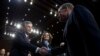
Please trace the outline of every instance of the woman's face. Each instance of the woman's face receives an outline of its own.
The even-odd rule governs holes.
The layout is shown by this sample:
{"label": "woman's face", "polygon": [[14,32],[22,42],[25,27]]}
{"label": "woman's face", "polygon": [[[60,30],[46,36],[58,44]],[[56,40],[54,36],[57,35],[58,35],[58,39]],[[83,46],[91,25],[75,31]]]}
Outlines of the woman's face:
{"label": "woman's face", "polygon": [[49,38],[49,33],[45,33],[44,36],[44,40],[49,40],[50,36]]}

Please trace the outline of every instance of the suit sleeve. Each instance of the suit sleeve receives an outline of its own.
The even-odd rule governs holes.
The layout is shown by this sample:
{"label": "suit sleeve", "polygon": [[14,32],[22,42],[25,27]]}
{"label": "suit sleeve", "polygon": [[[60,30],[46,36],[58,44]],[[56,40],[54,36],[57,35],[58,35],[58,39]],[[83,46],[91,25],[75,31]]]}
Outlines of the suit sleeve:
{"label": "suit sleeve", "polygon": [[76,18],[77,22],[77,26],[78,25],[80,29],[78,29],[82,31],[80,33],[84,34],[81,36],[84,36],[84,39],[87,44],[87,48],[89,49],[89,52],[94,54],[95,53],[98,55],[100,55],[99,53],[100,51],[100,30],[93,15],[92,14],[88,9],[83,6],[77,6],[75,10],[75,16],[78,16]]}
{"label": "suit sleeve", "polygon": [[14,45],[18,48],[21,49],[19,48],[26,50],[28,50],[34,52],[36,51],[37,47],[25,41],[22,35],[18,33],[17,32],[16,37],[14,41]]}
{"label": "suit sleeve", "polygon": [[[81,27],[81,29],[85,29],[85,31],[82,31],[88,34],[89,37],[95,37],[98,38],[95,40],[100,39],[100,30],[93,15],[89,10],[83,6],[80,5],[76,7],[76,9],[75,9],[75,15],[76,15],[76,18],[80,28]],[[86,31],[86,32],[85,31]]]}

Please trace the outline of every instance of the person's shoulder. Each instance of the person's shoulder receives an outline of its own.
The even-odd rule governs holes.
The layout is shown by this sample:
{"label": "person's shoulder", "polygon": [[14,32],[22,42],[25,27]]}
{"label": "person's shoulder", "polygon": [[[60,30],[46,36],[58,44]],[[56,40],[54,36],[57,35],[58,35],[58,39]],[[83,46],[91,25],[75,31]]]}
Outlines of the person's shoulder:
{"label": "person's shoulder", "polygon": [[76,4],[75,9],[86,9],[86,7],[82,5],[77,5]]}
{"label": "person's shoulder", "polygon": [[18,31],[17,30],[16,35],[23,35],[25,33],[22,31]]}
{"label": "person's shoulder", "polygon": [[79,12],[90,13],[89,9],[86,7],[82,5],[76,5],[74,9],[74,10]]}
{"label": "person's shoulder", "polygon": [[76,5],[74,6],[76,7],[86,7],[83,5],[78,4]]}

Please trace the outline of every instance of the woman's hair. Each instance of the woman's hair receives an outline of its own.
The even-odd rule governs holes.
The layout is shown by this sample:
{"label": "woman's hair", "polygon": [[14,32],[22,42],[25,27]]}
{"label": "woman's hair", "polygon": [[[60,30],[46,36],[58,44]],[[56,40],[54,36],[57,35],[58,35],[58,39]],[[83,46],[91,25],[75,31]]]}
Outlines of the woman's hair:
{"label": "woman's hair", "polygon": [[51,43],[53,38],[54,37],[50,34],[52,33],[50,33],[46,31],[41,35],[41,43],[44,39],[44,37],[47,32],[49,34],[49,38],[48,42]]}

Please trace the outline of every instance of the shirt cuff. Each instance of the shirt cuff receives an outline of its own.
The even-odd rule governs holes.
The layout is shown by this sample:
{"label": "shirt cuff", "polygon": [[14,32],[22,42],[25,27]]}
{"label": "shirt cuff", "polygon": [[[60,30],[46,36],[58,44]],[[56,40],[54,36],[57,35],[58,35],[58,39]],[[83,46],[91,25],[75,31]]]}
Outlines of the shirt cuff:
{"label": "shirt cuff", "polygon": [[35,51],[35,53],[38,53],[40,49],[38,46]]}

